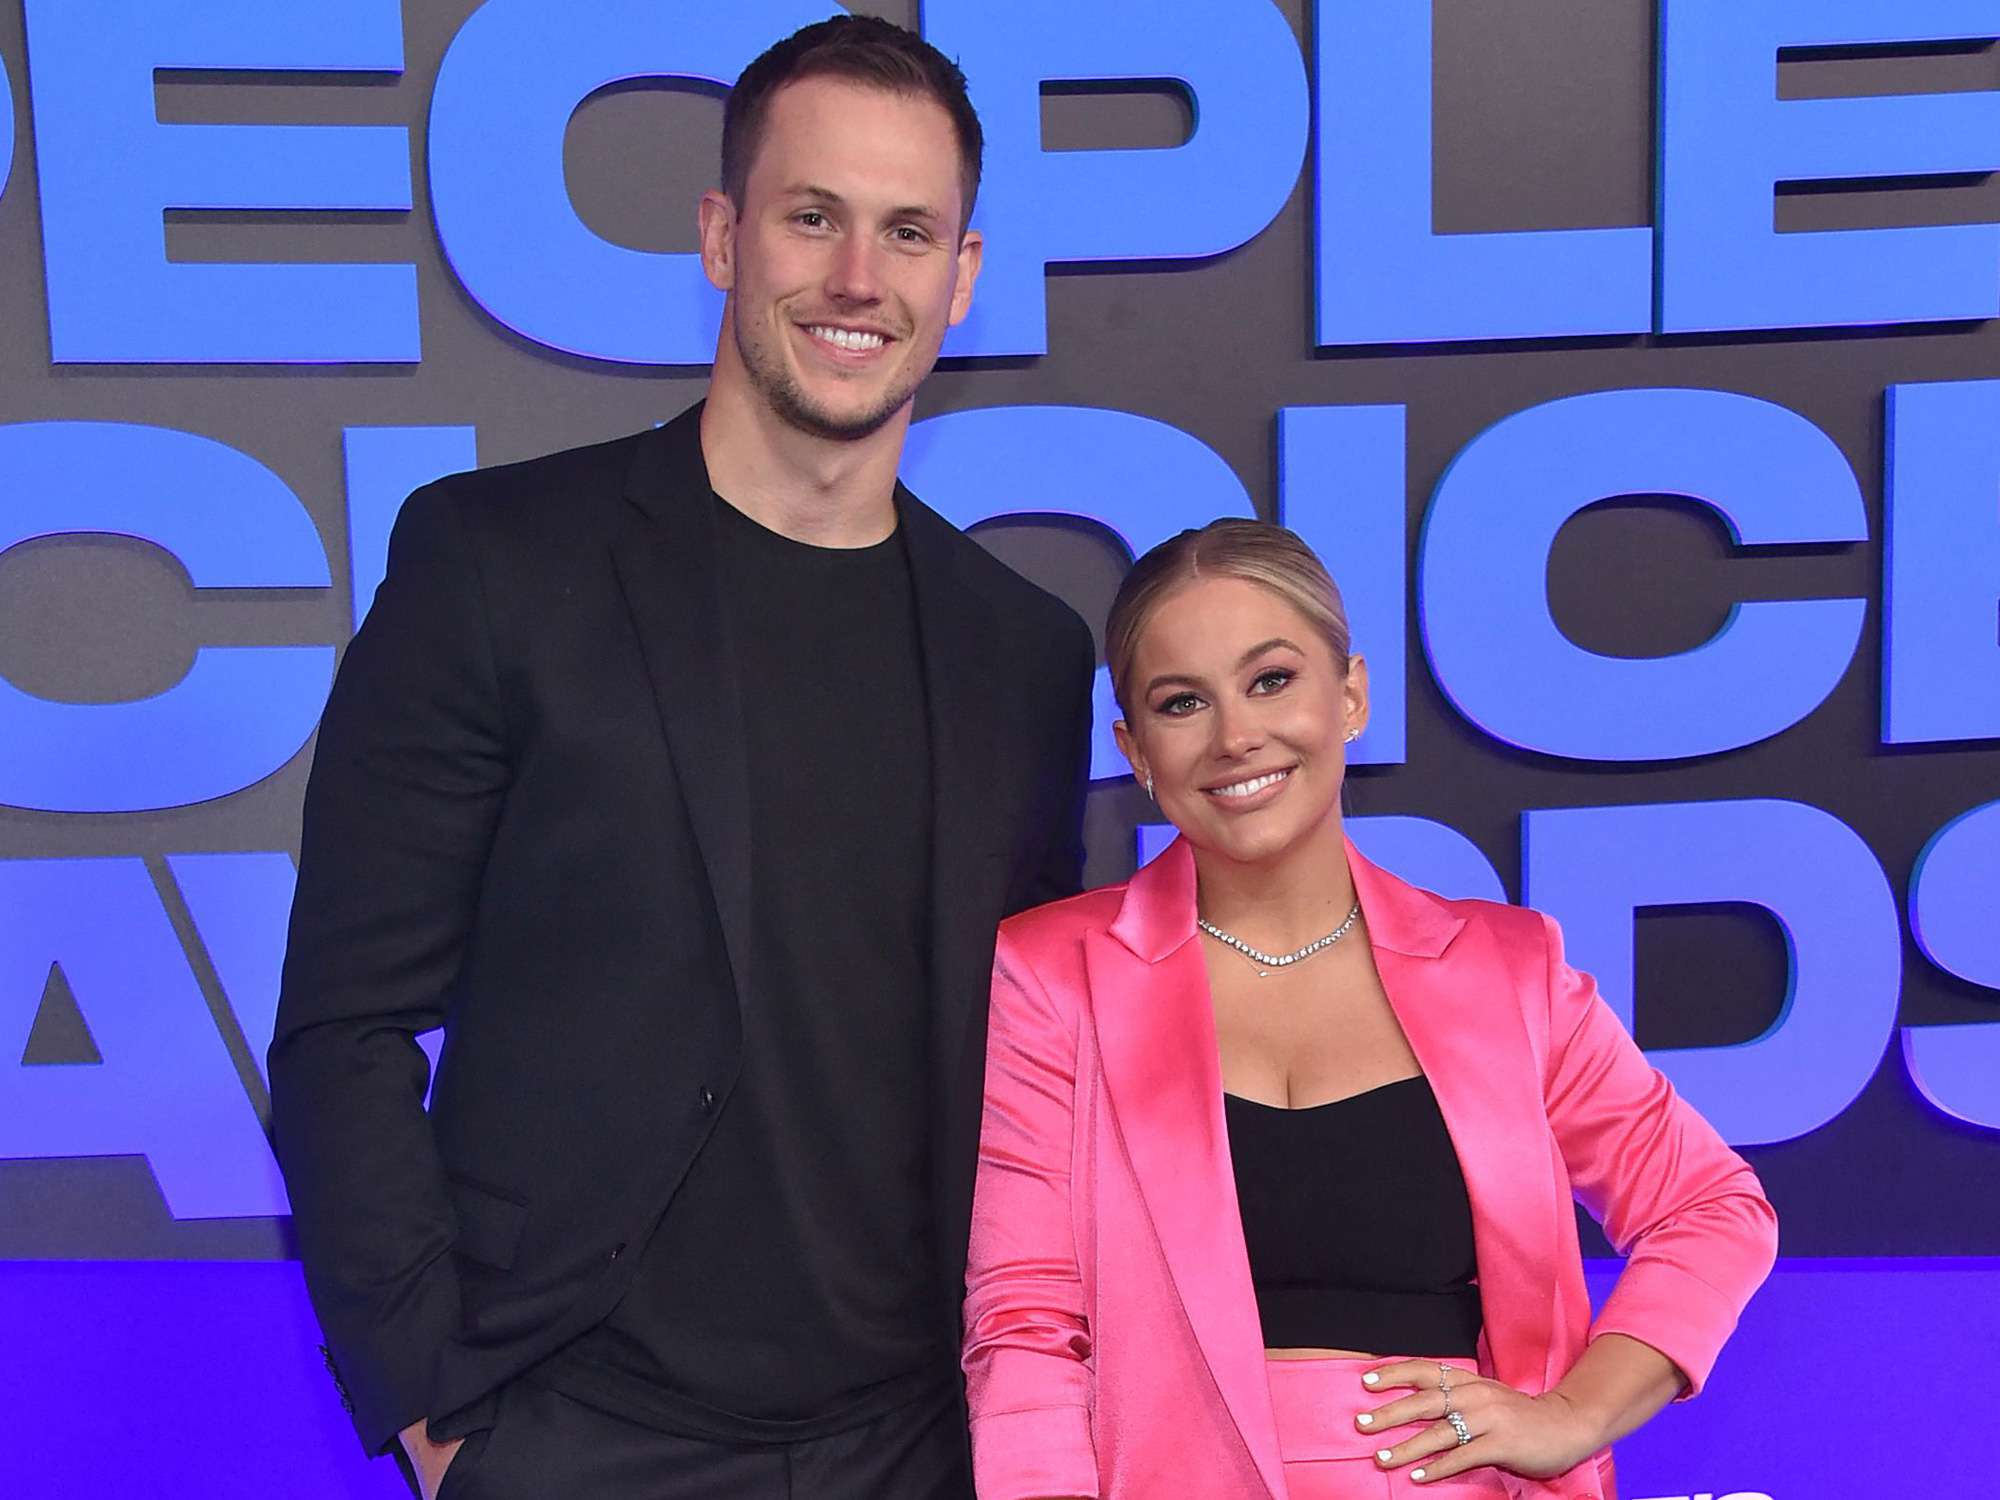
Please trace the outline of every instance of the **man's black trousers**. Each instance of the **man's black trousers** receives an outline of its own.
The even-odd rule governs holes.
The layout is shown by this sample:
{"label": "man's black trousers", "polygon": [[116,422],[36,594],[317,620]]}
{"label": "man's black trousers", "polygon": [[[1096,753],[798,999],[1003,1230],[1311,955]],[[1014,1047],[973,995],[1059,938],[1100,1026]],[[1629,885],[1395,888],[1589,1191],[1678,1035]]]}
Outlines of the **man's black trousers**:
{"label": "man's black trousers", "polygon": [[675,1436],[604,1413],[552,1390],[519,1380],[498,1393],[492,1426],[472,1432],[448,1468],[437,1500],[549,1500],[553,1497],[588,1497],[592,1500],[925,1500],[972,1500],[962,1413],[955,1391],[896,1410],[848,1431],[794,1442],[730,1445]]}

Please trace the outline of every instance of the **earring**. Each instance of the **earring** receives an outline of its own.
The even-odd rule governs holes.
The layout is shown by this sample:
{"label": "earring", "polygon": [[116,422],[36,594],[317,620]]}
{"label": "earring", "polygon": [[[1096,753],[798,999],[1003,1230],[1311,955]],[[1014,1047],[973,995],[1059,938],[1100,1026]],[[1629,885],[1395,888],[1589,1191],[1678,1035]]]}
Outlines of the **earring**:
{"label": "earring", "polygon": [[1149,799],[1154,799],[1154,779],[1150,771],[1146,774],[1144,784]]}
{"label": "earring", "polygon": [[1344,739],[1344,743],[1352,743],[1359,737],[1359,730],[1351,728],[1347,730]]}

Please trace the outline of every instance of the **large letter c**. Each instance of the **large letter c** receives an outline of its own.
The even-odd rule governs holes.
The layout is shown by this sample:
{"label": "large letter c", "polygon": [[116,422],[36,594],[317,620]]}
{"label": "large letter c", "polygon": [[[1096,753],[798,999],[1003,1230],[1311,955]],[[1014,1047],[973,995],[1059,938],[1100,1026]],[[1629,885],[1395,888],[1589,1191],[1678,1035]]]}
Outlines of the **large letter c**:
{"label": "large letter c", "polygon": [[[0,803],[42,812],[129,812],[181,806],[229,795],[277,771],[298,752],[313,732],[332,678],[334,650],[326,645],[202,647],[184,680],[154,697],[120,703],[55,703],[0,681]],[[196,589],[328,587],[327,558],[312,520],[288,486],[258,462],[212,439],[167,429],[120,423],[40,422],[0,427],[0,489],[10,500],[0,524],[0,551],[42,537],[95,532],[130,536],[165,549],[182,562]]]}
{"label": "large letter c", "polygon": [[1422,635],[1438,683],[1463,715],[1496,738],[1546,754],[1596,761],[1666,760],[1718,753],[1773,736],[1805,717],[1831,692],[1851,662],[1867,604],[1860,598],[1739,603],[1713,638],[1691,651],[1632,660],[1589,652],[1564,636],[1548,609],[1545,566],[1553,539],[1573,514],[1598,501],[1624,495],[1670,494],[1699,501],[1719,513],[1738,545],[1850,542],[1867,538],[1866,514],[1855,475],[1837,446],[1811,422],[1777,405],[1734,393],[1692,389],[1625,389],[1558,399],[1506,418],[1470,442],[1441,477],[1424,526],[1419,568]]}

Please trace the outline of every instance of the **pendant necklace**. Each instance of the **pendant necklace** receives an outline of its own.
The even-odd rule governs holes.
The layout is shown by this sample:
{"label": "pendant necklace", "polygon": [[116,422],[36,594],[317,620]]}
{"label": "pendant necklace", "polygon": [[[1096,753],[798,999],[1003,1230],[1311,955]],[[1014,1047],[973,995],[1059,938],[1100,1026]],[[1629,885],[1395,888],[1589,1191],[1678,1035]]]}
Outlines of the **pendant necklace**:
{"label": "pendant necklace", "polygon": [[1197,925],[1201,931],[1245,956],[1257,966],[1257,978],[1269,977],[1273,971],[1298,963],[1335,944],[1348,934],[1360,916],[1361,908],[1358,899],[1351,907],[1345,918],[1334,930],[1294,951],[1283,954],[1267,953],[1220,929],[1203,917],[1197,916]]}

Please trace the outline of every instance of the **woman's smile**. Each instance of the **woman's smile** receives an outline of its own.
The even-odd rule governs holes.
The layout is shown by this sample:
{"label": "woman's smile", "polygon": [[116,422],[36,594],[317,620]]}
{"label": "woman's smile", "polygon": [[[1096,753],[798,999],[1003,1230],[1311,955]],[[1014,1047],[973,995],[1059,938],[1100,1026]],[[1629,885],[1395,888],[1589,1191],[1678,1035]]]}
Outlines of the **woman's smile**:
{"label": "woman's smile", "polygon": [[1243,812],[1266,805],[1280,794],[1295,770],[1295,766],[1256,773],[1223,783],[1204,787],[1203,790],[1231,812]]}

